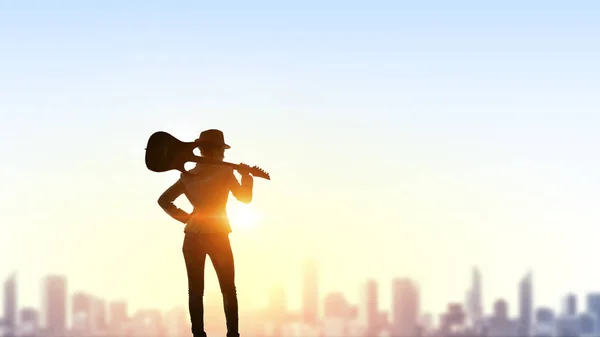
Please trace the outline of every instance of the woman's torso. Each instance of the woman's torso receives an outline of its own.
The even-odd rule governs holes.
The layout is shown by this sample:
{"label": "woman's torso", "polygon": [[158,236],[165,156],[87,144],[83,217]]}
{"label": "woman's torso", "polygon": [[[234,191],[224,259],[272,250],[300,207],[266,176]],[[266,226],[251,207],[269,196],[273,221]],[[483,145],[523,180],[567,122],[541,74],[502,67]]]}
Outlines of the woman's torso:
{"label": "woman's torso", "polygon": [[183,173],[180,178],[184,185],[186,190],[186,195],[194,208],[191,219],[187,222],[185,232],[206,233],[231,232],[229,221],[227,216],[226,207],[229,195],[231,183],[231,178],[235,179],[232,168],[223,166],[211,165],[198,165],[187,173]]}

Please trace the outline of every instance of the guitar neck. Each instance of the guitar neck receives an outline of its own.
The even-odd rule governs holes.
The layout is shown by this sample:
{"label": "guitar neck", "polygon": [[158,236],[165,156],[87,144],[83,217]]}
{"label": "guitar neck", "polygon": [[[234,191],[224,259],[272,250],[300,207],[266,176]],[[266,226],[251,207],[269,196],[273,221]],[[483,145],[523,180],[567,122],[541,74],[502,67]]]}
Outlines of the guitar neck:
{"label": "guitar neck", "polygon": [[217,163],[216,165],[226,166],[231,167],[234,169],[237,169],[239,166],[239,164],[236,164],[228,162],[220,161],[222,162]]}
{"label": "guitar neck", "polygon": [[[206,157],[198,156],[194,154],[188,161],[196,162],[197,164],[225,166],[233,168],[234,170],[238,170],[241,164],[236,164],[219,160],[210,159]],[[270,175],[265,171],[259,167],[254,166],[249,168],[249,172],[252,176],[270,180]]]}
{"label": "guitar neck", "polygon": [[215,165],[232,167],[233,169],[237,169],[239,166],[239,164],[236,164],[228,162],[216,160],[212,160],[206,157],[198,156],[194,155],[192,159],[192,161],[198,164],[211,165]]}

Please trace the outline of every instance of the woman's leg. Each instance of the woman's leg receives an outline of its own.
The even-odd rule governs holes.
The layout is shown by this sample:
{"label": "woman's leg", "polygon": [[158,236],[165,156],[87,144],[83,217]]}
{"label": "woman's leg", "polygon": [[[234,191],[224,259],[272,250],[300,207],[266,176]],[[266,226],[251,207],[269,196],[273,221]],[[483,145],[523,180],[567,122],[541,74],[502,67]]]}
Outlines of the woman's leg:
{"label": "woman's leg", "polygon": [[191,320],[191,329],[194,337],[207,337],[204,330],[203,309],[204,275],[206,256],[205,246],[202,243],[198,235],[186,233],[184,238],[183,251],[186,266],[188,281],[189,309]]}
{"label": "woman's leg", "polygon": [[217,275],[223,297],[223,301],[227,327],[227,337],[239,337],[239,320],[238,305],[235,281],[235,275],[234,260],[232,250],[229,239],[228,234],[216,234],[212,235],[213,239],[207,250]]}

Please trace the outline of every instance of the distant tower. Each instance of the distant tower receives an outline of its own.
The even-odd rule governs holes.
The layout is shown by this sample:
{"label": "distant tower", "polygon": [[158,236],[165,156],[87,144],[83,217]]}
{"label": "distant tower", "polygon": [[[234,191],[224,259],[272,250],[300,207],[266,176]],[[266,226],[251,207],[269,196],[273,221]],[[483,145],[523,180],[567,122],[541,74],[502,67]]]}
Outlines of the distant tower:
{"label": "distant tower", "polygon": [[16,331],[17,303],[17,291],[16,272],[13,272],[4,283],[4,325],[6,332],[8,336],[15,336]]}
{"label": "distant tower", "polygon": [[483,316],[482,297],[482,293],[481,274],[478,268],[474,267],[472,271],[472,280],[471,287],[468,292],[467,297],[467,301],[466,305],[468,318],[472,325],[477,325],[481,320]]}
{"label": "distant tower", "polygon": [[410,337],[415,336],[417,326],[419,322],[419,313],[420,309],[419,304],[419,291],[416,285],[412,280],[405,278],[398,278],[393,280],[392,289],[392,313],[391,332],[393,336],[402,337]]}
{"label": "distant tower", "polygon": [[379,334],[381,327],[381,322],[378,301],[378,285],[375,280],[369,279],[363,289],[362,303],[359,311],[362,321],[362,323],[366,329],[366,336],[376,336]]}
{"label": "distant tower", "polygon": [[528,272],[519,284],[519,323],[518,332],[519,336],[525,337],[530,336],[531,329],[532,325],[533,303],[532,284],[532,273]]}
{"label": "distant tower", "polygon": [[577,315],[577,298],[575,294],[569,293],[571,294],[566,295],[564,299],[563,300],[563,313],[568,316],[573,316]]}
{"label": "distant tower", "polygon": [[45,326],[48,332],[52,335],[62,334],[66,331],[67,289],[67,282],[66,277],[58,275],[48,275],[44,281],[44,289],[43,293],[44,297],[43,307],[45,319]]}
{"label": "distant tower", "polygon": [[304,269],[303,296],[302,306],[303,304],[303,319],[305,323],[313,325],[317,323],[319,319],[319,305],[318,282],[318,268],[316,260],[310,260],[306,262]]}

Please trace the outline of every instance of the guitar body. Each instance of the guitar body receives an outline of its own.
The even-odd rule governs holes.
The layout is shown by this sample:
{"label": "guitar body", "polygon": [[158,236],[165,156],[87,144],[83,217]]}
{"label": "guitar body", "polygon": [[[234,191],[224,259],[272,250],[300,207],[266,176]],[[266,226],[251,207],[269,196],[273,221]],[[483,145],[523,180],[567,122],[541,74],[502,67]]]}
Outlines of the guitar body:
{"label": "guitar body", "polygon": [[193,158],[190,156],[195,156],[193,152],[196,146],[194,143],[189,143],[183,142],[166,132],[160,131],[152,134],[148,140],[145,156],[145,162],[148,169],[154,172],[165,172],[171,170],[177,170],[182,172],[186,172],[184,165]]}
{"label": "guitar body", "polygon": [[[184,165],[189,162],[193,162],[201,164],[228,166],[237,169],[240,165],[226,162],[211,160],[205,157],[198,156],[193,153],[194,149],[198,147],[198,144],[194,142],[183,142],[165,131],[159,131],[152,134],[148,140],[146,148],[145,159],[146,168],[154,172],[164,172],[172,170],[177,170],[183,173],[187,172]],[[254,176],[270,180],[270,175],[259,167],[255,166],[250,168],[250,173]]]}

